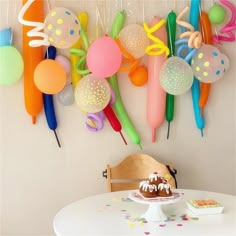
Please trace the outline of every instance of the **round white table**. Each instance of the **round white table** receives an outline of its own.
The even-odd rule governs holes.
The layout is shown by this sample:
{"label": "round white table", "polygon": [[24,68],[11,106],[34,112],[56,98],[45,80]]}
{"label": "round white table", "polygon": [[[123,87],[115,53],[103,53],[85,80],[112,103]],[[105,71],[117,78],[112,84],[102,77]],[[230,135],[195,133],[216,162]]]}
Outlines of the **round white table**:
{"label": "round white table", "polygon": [[[169,218],[163,221],[148,221],[142,217],[147,210],[148,206],[137,202],[133,201],[128,197],[131,191],[125,191],[106,193],[89,197],[75,202],[61,209],[55,217],[53,222],[54,230],[57,236],[92,236],[101,235],[120,236],[124,235],[129,236],[144,235],[167,235],[171,236],[198,235],[208,235],[236,236],[236,196],[204,191],[180,189],[175,190],[175,192],[182,194],[182,198],[178,201],[170,204],[166,204],[161,207],[163,211]],[[187,208],[186,201],[192,199],[213,199],[223,205],[224,209],[223,213],[219,214],[203,215],[199,216],[195,215]]]}

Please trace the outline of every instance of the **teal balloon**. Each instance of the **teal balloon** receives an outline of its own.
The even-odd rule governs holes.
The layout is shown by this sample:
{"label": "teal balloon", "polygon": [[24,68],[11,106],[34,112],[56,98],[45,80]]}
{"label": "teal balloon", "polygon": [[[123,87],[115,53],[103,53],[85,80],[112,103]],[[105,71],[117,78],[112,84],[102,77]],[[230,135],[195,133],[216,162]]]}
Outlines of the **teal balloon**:
{"label": "teal balloon", "polygon": [[219,24],[223,22],[225,18],[226,14],[224,8],[218,4],[214,4],[210,9],[208,13],[208,15],[209,19],[212,24]]}
{"label": "teal balloon", "polygon": [[3,46],[5,47],[0,47],[0,85],[10,85],[18,81],[21,77],[23,73],[24,65],[22,57],[18,50],[15,47],[11,46]]}
{"label": "teal balloon", "polygon": [[0,47],[10,45],[12,40],[12,29],[10,28],[6,28],[1,30],[0,31]]}

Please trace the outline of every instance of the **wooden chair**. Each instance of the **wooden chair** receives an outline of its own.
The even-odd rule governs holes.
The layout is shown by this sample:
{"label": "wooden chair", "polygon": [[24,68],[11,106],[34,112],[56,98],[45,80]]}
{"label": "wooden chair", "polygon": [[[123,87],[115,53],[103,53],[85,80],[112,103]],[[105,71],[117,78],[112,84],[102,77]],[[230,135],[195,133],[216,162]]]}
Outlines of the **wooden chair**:
{"label": "wooden chair", "polygon": [[154,172],[158,172],[162,177],[167,177],[168,181],[173,189],[177,187],[176,177],[175,179],[176,170],[173,167],[173,165],[165,165],[160,163],[152,157],[145,154],[132,154],[123,159],[117,166],[111,167],[108,163],[107,168],[103,173],[103,176],[107,178],[107,191],[110,192],[126,190],[138,189],[140,181],[147,179],[150,174]]}

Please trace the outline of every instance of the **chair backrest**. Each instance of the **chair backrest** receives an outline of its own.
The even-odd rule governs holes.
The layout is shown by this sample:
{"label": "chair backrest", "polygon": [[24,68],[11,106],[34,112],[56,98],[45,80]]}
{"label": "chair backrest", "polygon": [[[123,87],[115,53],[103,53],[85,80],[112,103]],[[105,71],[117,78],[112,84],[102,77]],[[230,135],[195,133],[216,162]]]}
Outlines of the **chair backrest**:
{"label": "chair backrest", "polygon": [[152,157],[145,154],[132,154],[123,159],[119,164],[111,168],[110,165],[107,165],[107,191],[110,192],[125,190],[138,189],[140,181],[147,179],[150,174],[154,172],[158,172],[162,177],[168,176],[168,182],[172,188],[176,188],[175,179],[171,175],[166,165],[160,163]]}

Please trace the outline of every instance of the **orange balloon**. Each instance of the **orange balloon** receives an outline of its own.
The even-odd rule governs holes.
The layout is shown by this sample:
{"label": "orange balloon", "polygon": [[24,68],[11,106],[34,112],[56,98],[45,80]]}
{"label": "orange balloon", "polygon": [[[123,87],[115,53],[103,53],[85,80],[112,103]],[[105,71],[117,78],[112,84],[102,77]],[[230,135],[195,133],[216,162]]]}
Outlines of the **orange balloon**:
{"label": "orange balloon", "polygon": [[62,65],[56,61],[51,59],[46,59],[39,63],[34,72],[34,80],[35,84],[39,90],[46,94],[55,94],[61,91],[64,87],[66,83],[66,72]]}
{"label": "orange balloon", "polygon": [[137,67],[137,68],[129,73],[129,77],[133,85],[138,86],[142,86],[147,82],[148,78],[148,72],[146,67],[142,65],[142,66]]}
{"label": "orange balloon", "polygon": [[[23,58],[25,67],[24,68],[24,98],[25,106],[26,110],[32,118],[32,123],[35,124],[37,115],[41,112],[43,106],[43,102],[42,93],[35,85],[33,75],[34,75],[34,71],[38,63],[42,61],[44,57],[44,53],[43,46],[37,47],[29,47],[29,41],[31,41],[31,38],[27,36],[27,32],[28,32],[34,28],[30,26],[22,25],[23,30],[22,34],[23,38]],[[24,19],[28,21],[43,22],[44,20],[44,1],[40,0],[35,0],[27,11],[25,12]],[[23,4],[27,4],[28,0],[23,0]]]}

